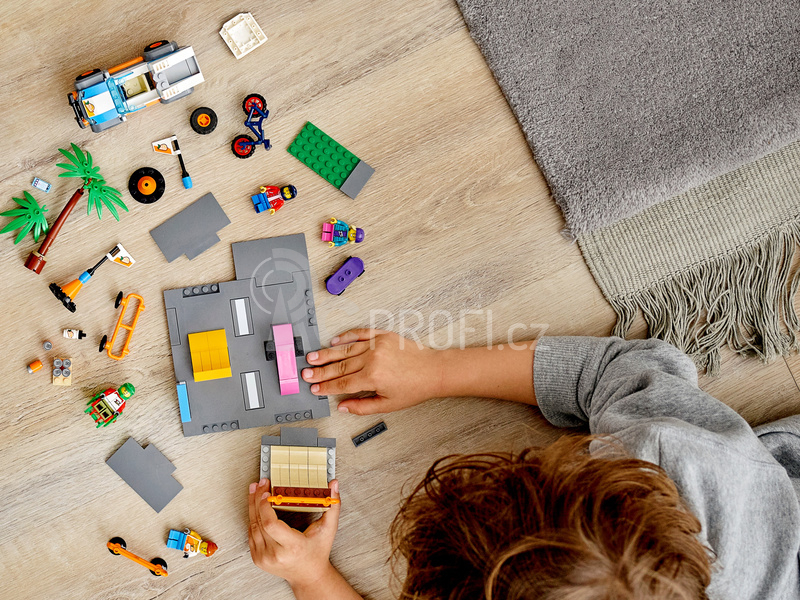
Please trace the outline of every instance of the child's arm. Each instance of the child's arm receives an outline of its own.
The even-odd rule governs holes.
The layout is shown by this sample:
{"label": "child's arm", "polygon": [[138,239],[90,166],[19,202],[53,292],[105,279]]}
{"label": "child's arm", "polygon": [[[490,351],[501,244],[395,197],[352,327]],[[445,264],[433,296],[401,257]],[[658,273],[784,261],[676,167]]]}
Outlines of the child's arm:
{"label": "child's arm", "polygon": [[[270,503],[265,500],[270,490],[269,480],[263,479],[258,483],[251,484],[249,490],[249,540],[252,560],[259,568],[286,579],[298,600],[315,600],[321,598],[333,600],[361,600],[361,598],[330,563],[329,556],[338,524],[340,504],[333,504],[324,515],[308,527],[305,532],[297,531],[278,518]],[[332,480],[331,485],[332,498],[339,498],[338,481]]]}
{"label": "child's arm", "polygon": [[392,332],[366,329],[357,329],[346,332],[332,340],[331,348],[309,353],[306,360],[315,367],[302,370],[302,378],[312,383],[311,392],[320,395],[374,391],[375,395],[368,398],[348,399],[339,403],[339,410],[356,414],[368,414],[394,411],[418,404],[429,398],[456,396],[477,396],[510,400],[535,405],[536,401],[533,386],[533,360],[536,342],[519,342],[512,348],[507,345],[461,349],[435,350],[423,347]]}

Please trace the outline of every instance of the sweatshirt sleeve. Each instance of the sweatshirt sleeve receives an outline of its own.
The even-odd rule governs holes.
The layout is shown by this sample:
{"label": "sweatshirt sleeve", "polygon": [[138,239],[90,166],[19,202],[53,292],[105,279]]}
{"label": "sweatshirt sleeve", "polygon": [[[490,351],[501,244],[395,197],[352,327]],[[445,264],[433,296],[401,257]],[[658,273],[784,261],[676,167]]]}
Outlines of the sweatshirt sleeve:
{"label": "sweatshirt sleeve", "polygon": [[567,427],[588,426],[592,434],[618,434],[645,421],[684,422],[720,434],[755,438],[746,422],[732,409],[698,388],[696,368],[692,360],[676,348],[665,342],[653,339],[629,341],[615,338],[568,337],[544,337],[537,343],[534,360],[534,386],[538,404],[544,416],[556,426]]}

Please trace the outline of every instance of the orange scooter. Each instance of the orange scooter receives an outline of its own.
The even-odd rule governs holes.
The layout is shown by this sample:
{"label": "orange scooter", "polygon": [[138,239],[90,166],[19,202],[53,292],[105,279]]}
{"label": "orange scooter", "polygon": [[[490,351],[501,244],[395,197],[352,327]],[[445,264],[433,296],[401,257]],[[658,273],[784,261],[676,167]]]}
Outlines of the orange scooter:
{"label": "orange scooter", "polygon": [[107,547],[112,554],[124,556],[134,562],[147,568],[153,575],[166,577],[168,576],[167,567],[167,563],[162,559],[158,557],[154,558],[149,562],[138,556],[126,550],[126,544],[124,539],[119,537],[114,537],[107,542]]}
{"label": "orange scooter", "polygon": [[[140,314],[145,308],[144,302],[142,297],[133,293],[129,294],[123,298],[123,292],[120,291],[115,301],[115,308],[122,306],[122,310],[119,315],[116,325],[110,340],[104,335],[100,343],[99,352],[106,350],[109,357],[115,360],[122,360],[129,352],[129,345]],[[137,300],[137,305],[130,324],[123,324],[123,320],[126,314],[129,303],[133,300]],[[114,354],[113,351],[117,338],[121,330],[126,330],[128,333],[119,354]]]}

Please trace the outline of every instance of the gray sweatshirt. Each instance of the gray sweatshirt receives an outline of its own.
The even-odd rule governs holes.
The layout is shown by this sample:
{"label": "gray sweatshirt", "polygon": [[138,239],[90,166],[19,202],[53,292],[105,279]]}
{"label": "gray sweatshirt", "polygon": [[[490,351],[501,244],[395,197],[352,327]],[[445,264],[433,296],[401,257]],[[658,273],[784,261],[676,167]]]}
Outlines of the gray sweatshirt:
{"label": "gray sweatshirt", "polygon": [[752,429],[735,411],[698,388],[694,362],[670,344],[655,340],[624,341],[618,338],[546,338],[539,340],[534,357],[534,385],[539,407],[549,422],[561,427],[588,427],[593,434],[613,434],[633,456],[660,465],[675,483],[681,495],[702,525],[701,541],[714,550],[716,559],[708,594],[714,600],[771,600],[800,599],[800,502],[800,414]]}

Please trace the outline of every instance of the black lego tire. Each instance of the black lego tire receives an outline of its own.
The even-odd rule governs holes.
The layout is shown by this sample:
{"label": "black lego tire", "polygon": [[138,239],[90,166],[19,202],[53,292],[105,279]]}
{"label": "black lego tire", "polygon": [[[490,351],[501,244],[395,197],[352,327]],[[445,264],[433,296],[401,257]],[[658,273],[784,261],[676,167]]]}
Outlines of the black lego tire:
{"label": "black lego tire", "polygon": [[[126,544],[124,539],[120,537],[114,537],[108,542],[114,544],[118,544],[122,547],[120,548],[126,549]],[[109,548],[108,547],[109,552],[115,555],[120,555]]]}
{"label": "black lego tire", "polygon": [[99,352],[101,352],[101,353],[106,349],[106,345],[108,340],[108,336],[104,335],[101,340],[101,342],[99,348]]}
{"label": "black lego tire", "polygon": [[[245,159],[250,157],[255,152],[255,142],[249,135],[239,135],[234,138],[231,144],[231,149],[234,155],[238,158]],[[239,146],[245,140],[250,142],[252,144],[242,148]]]}
{"label": "black lego tire", "polygon": [[[154,557],[150,562],[161,567],[166,571],[169,569],[165,560],[159,557]],[[150,570],[150,573],[156,576],[160,576],[153,570]]]}
{"label": "black lego tire", "polygon": [[143,58],[144,62],[149,62],[170,54],[178,49],[177,43],[166,40],[160,40],[150,44],[143,49]]}
{"label": "black lego tire", "polygon": [[120,290],[115,300],[115,309],[117,309],[121,306],[121,302],[124,296],[123,292],[121,291]]}
{"label": "black lego tire", "polygon": [[128,186],[128,190],[132,197],[138,202],[144,204],[151,204],[156,202],[163,196],[165,189],[165,181],[163,175],[156,169],[149,167],[142,167],[133,172],[129,179]]}
{"label": "black lego tire", "polygon": [[249,115],[250,109],[250,104],[255,103],[260,104],[259,108],[263,111],[265,111],[267,106],[265,98],[259,94],[248,94],[243,101],[242,106],[244,113]]}
{"label": "black lego tire", "polygon": [[190,126],[195,132],[201,135],[207,135],[214,131],[218,123],[218,119],[216,114],[210,107],[199,107],[192,112],[190,116]]}
{"label": "black lego tire", "polygon": [[84,73],[76,77],[75,82],[75,87],[76,91],[81,91],[103,81],[102,69],[97,68]]}

